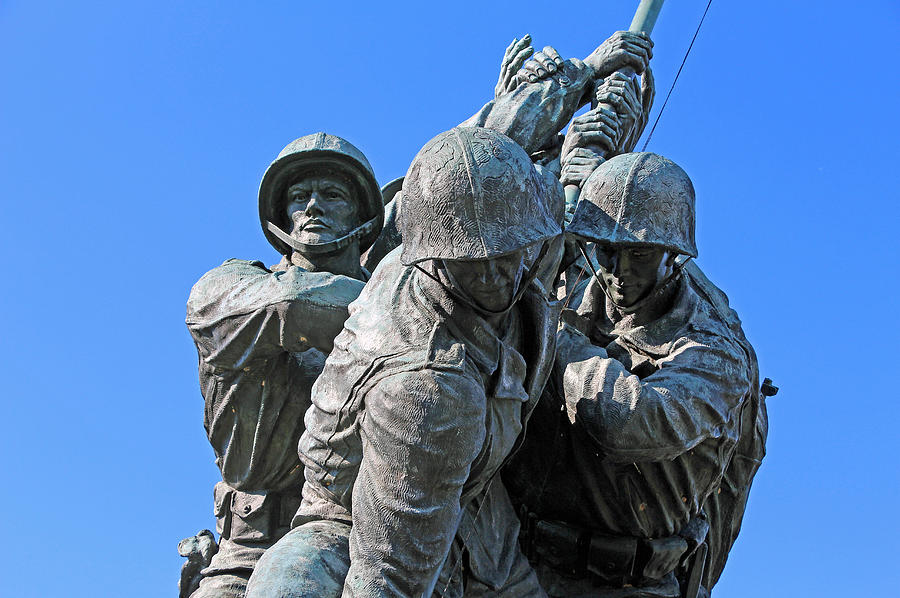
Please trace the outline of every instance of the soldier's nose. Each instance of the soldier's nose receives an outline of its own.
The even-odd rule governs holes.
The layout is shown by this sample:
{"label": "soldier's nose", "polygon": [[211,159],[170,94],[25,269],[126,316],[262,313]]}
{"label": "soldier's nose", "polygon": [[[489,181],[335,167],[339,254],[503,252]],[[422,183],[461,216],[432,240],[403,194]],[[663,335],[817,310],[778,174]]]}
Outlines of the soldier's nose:
{"label": "soldier's nose", "polygon": [[310,197],[305,210],[308,214],[322,214],[321,197],[314,191],[310,196]]}
{"label": "soldier's nose", "polygon": [[483,268],[479,268],[477,275],[479,282],[483,284],[490,284],[491,282],[496,280],[498,272],[495,265],[489,260],[484,266]]}

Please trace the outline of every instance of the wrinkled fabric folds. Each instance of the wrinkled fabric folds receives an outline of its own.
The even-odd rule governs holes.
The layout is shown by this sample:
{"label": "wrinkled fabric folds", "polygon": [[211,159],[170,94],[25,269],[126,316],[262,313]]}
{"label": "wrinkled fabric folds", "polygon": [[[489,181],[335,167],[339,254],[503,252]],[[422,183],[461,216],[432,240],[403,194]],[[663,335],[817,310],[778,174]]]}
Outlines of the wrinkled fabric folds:
{"label": "wrinkled fabric folds", "polygon": [[403,267],[397,250],[387,256],[351,310],[344,330],[335,340],[335,348],[315,388],[300,449],[307,479],[295,524],[322,519],[352,521],[350,540],[351,563],[344,590],[344,596],[426,596],[433,590],[441,567],[462,564],[445,562],[458,529],[467,554],[469,573],[488,586],[502,588],[516,564],[518,523],[500,479],[491,480],[512,449],[549,374],[557,309],[548,303],[539,284],[526,293],[505,336],[498,338],[474,311],[455,302],[445,289],[414,267]]}

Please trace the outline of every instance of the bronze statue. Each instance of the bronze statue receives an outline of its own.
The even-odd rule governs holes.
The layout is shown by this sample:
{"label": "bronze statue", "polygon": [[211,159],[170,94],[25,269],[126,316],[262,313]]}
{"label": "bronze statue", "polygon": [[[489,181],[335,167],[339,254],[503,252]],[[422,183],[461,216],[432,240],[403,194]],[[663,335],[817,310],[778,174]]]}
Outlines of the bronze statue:
{"label": "bronze statue", "polygon": [[[767,422],[754,353],[725,297],[695,266],[693,188],[685,172],[656,154],[628,154],[642,133],[653,98],[652,41],[643,33],[619,31],[584,60],[563,60],[551,46],[534,54],[528,36],[512,42],[504,57],[494,98],[459,127],[436,137],[420,151],[406,176],[380,190],[364,154],[343,139],[321,133],[298,139],[284,149],[263,177],[258,201],[264,234],[283,257],[277,266],[232,259],[203,276],[190,293],[187,322],[198,349],[207,430],[223,478],[214,491],[219,545],[207,531],[183,542],[182,597],[352,596],[356,595],[704,597],[717,581],[739,527],[752,479],[764,453]],[[560,280],[564,219],[569,240]],[[590,101],[592,109],[573,120],[574,112]],[[568,306],[558,318],[557,292]]]}
{"label": "bronze statue", "polygon": [[561,316],[554,371],[534,416],[523,448],[503,474],[523,521],[523,545],[550,597],[703,597],[717,580],[739,526],[752,478],[763,456],[767,424],[763,399],[760,395],[756,357],[725,297],[688,259],[697,255],[694,239],[694,189],[688,176],[674,163],[654,153],[621,154],[605,162],[586,180],[567,235],[579,245],[584,272]]}
{"label": "bronze statue", "polygon": [[533,166],[524,150],[500,133],[478,127],[459,127],[430,140],[413,161],[403,185],[404,209],[401,225],[404,244],[386,257],[356,303],[316,385],[300,447],[306,479],[294,529],[263,556],[248,585],[248,598],[310,596],[428,596],[434,591],[450,596],[475,595],[544,596],[517,543],[518,521],[497,473],[515,445],[550,372],[558,311],[535,278],[549,243],[561,233],[563,190],[553,175]]}
{"label": "bronze statue", "polygon": [[370,246],[381,229],[384,203],[371,168],[363,154],[346,140],[321,132],[298,139],[286,146],[264,174],[259,193],[259,214],[266,237],[283,258],[275,267],[232,258],[203,276],[190,292],[186,322],[198,349],[200,382],[205,402],[205,426],[223,479],[215,487],[215,512],[219,537],[218,550],[203,572],[197,591],[187,582],[181,595],[198,597],[242,597],[252,569],[263,552],[286,532],[299,502],[303,471],[295,450],[303,429],[302,418],[310,404],[310,390],[347,315],[347,306],[358,296],[369,274],[360,266],[360,252]]}

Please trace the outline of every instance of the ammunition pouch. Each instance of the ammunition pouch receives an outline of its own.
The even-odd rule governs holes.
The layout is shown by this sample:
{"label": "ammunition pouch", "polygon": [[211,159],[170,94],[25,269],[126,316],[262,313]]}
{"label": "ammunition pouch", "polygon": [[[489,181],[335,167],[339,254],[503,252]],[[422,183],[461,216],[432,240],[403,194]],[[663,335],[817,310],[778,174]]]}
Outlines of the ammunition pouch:
{"label": "ammunition pouch", "polygon": [[[602,534],[563,522],[537,519],[533,514],[526,514],[520,536],[525,554],[532,562],[544,564],[563,574],[580,577],[590,575],[601,585],[613,587],[640,586],[656,583],[680,567],[686,567],[688,577],[696,577],[695,569],[703,564],[703,558],[690,558],[696,552],[705,554],[705,540],[708,524],[701,518],[685,527],[686,533],[654,539]],[[692,595],[686,594],[686,598],[696,598],[696,592]]]}
{"label": "ammunition pouch", "polygon": [[300,492],[287,490],[263,492],[246,492],[233,489],[222,481],[215,485],[214,496],[214,511],[217,521],[217,531],[221,538],[237,542],[274,542],[289,531],[291,520],[301,501]]}

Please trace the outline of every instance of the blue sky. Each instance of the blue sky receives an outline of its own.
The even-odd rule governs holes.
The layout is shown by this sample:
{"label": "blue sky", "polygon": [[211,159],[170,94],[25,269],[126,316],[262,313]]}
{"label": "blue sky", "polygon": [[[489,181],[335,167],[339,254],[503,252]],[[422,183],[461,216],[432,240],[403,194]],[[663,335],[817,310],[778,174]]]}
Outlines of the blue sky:
{"label": "blue sky", "polygon": [[[202,273],[230,257],[277,261],[257,225],[256,191],[265,166],[293,138],[320,130],[345,136],[367,154],[381,183],[401,175],[423,142],[466,118],[492,96],[503,51],[512,38],[530,31],[536,45],[553,44],[563,56],[585,57],[612,31],[628,27],[636,0],[570,4],[518,2],[382,3],[211,2],[6,2],[0,7],[0,246],[5,263],[0,300],[0,399],[7,423],[0,439],[6,474],[2,476],[4,596],[174,596],[180,562],[176,541],[213,524],[212,487],[219,476],[204,434],[194,348],[182,321],[189,288]],[[769,453],[757,477],[742,533],[715,594],[730,597],[896,595],[900,574],[890,547],[897,536],[900,486],[896,347],[898,339],[898,159],[898,5],[894,2],[719,2],[714,3],[649,148],[673,159],[689,172],[697,190],[699,265],[730,297],[759,356],[762,375],[772,377],[782,390],[770,403]],[[706,4],[702,0],[667,2],[654,31],[658,110]]]}

